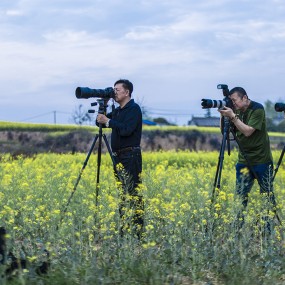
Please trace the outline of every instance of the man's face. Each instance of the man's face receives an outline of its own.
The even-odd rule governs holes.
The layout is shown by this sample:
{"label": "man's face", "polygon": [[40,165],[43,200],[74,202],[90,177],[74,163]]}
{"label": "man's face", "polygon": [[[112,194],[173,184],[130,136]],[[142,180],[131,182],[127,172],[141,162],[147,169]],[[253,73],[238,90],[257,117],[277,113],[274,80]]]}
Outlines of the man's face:
{"label": "man's face", "polygon": [[246,98],[247,100],[246,96],[243,96],[242,98],[237,94],[239,93],[232,93],[234,94],[230,95],[230,99],[232,100],[234,107],[237,110],[243,110],[246,106]]}
{"label": "man's face", "polygon": [[128,90],[124,88],[122,83],[121,83],[114,85],[115,98],[116,102],[118,102],[119,103],[124,101],[129,95],[129,90]]}

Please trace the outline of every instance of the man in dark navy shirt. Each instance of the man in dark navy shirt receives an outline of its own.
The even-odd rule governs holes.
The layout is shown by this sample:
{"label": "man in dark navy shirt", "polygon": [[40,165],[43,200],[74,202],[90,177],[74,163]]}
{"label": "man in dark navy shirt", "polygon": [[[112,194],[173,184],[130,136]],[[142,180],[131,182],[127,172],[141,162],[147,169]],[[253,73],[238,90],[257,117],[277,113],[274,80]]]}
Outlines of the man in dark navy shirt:
{"label": "man in dark navy shirt", "polygon": [[[142,115],[141,108],[130,98],[133,91],[133,85],[129,80],[121,79],[114,83],[115,100],[120,106],[110,113],[105,116],[104,114],[98,114],[96,121],[106,127],[112,128],[111,139],[111,146],[115,163],[114,165],[115,175],[118,181],[122,183],[121,200],[119,210],[122,224],[121,225],[121,236],[127,231],[134,233],[140,238],[143,230],[143,201],[139,185],[141,184],[142,158],[140,146],[142,130]],[[132,211],[134,215],[129,215]]]}

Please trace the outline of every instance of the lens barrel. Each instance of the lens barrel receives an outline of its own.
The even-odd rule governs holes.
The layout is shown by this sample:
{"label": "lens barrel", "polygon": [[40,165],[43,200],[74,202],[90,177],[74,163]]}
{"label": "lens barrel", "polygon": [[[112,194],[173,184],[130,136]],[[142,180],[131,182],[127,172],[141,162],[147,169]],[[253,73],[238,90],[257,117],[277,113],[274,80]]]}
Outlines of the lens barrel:
{"label": "lens barrel", "polygon": [[285,111],[285,104],[283,103],[276,103],[275,106],[275,111],[280,112]]}
{"label": "lens barrel", "polygon": [[202,109],[213,108],[219,108],[217,109],[223,108],[226,104],[227,103],[223,100],[218,100],[206,99],[202,99],[201,105],[202,107]]}
{"label": "lens barrel", "polygon": [[105,99],[115,98],[115,95],[114,90],[112,87],[108,87],[104,89],[93,89],[86,87],[77,87],[75,91],[75,94],[78,99],[86,99],[95,97]]}

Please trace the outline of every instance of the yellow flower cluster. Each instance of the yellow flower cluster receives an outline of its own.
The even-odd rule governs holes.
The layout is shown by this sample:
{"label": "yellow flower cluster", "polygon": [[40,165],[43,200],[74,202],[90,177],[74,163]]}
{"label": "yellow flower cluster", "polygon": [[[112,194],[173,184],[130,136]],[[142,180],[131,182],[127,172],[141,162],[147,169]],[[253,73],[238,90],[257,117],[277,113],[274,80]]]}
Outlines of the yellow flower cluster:
{"label": "yellow flower cluster", "polygon": [[[96,242],[103,240],[109,240],[116,239],[119,234],[121,223],[118,209],[121,202],[120,186],[114,177],[112,164],[108,155],[103,155],[100,176],[100,185],[96,185],[96,174],[97,160],[91,158],[88,165],[85,169],[77,188],[73,188],[85,158],[83,154],[70,155],[46,154],[40,154],[32,158],[20,157],[13,159],[7,155],[3,156],[0,163],[1,174],[0,189],[0,220],[10,233],[10,243],[29,238],[31,244],[35,238],[39,238],[48,244],[49,250],[56,256],[75,248],[83,255],[92,255],[92,251],[98,248]],[[234,151],[230,158],[225,158],[221,189],[216,189],[215,201],[211,201],[213,190],[213,181],[216,169],[217,157],[217,152],[202,152],[196,153],[184,151],[170,152],[143,153],[143,170],[142,177],[143,183],[138,190],[143,199],[145,209],[140,213],[134,213],[132,208],[124,209],[126,218],[135,214],[143,214],[145,222],[144,245],[145,250],[154,247],[167,237],[173,243],[191,228],[192,234],[197,234],[207,227],[212,226],[220,230],[221,237],[231,226],[241,208],[241,204],[235,193],[235,176],[234,165],[237,155]],[[275,212],[267,211],[266,199],[262,199],[256,184],[250,195],[245,222],[249,228],[264,216],[274,219]],[[283,212],[285,201],[285,195],[284,182],[285,172],[283,163],[276,178],[274,187],[277,200],[277,211]],[[36,257],[36,246],[29,248],[31,259]],[[276,231],[277,239],[281,240],[280,231]]]}

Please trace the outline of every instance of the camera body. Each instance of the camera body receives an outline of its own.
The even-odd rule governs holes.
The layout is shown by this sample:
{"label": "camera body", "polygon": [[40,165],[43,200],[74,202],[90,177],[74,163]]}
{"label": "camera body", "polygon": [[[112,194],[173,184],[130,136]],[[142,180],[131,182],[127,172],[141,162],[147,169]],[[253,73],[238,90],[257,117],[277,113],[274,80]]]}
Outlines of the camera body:
{"label": "camera body", "polygon": [[285,104],[283,103],[276,103],[275,106],[275,110],[276,112],[280,112],[284,111],[285,113]]}
{"label": "camera body", "polygon": [[115,93],[113,88],[112,87],[108,87],[104,89],[93,89],[86,87],[77,87],[75,91],[76,97],[79,99],[87,99],[97,97],[97,98],[108,99],[106,100],[113,98],[111,99],[115,99]]}
{"label": "camera body", "polygon": [[221,89],[223,93],[224,97],[224,99],[220,100],[204,99],[203,98],[201,103],[202,109],[215,108],[221,109],[225,107],[229,107],[229,108],[233,109],[233,104],[230,98],[229,97],[230,93],[228,87],[228,85],[224,84],[218,84],[217,87],[217,89]]}
{"label": "camera body", "polygon": [[104,99],[97,99],[97,102],[99,106],[98,111],[99,114],[106,114],[107,105],[107,101]]}

